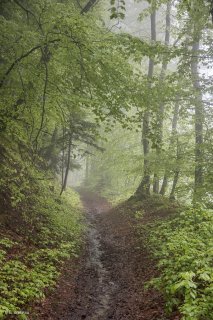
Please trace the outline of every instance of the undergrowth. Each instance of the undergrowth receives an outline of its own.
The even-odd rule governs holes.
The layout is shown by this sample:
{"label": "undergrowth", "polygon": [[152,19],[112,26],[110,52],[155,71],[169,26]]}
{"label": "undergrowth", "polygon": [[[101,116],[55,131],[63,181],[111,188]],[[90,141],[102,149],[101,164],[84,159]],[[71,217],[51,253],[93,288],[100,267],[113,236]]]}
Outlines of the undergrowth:
{"label": "undergrowth", "polygon": [[213,211],[205,209],[199,207],[186,210],[179,215],[164,221],[155,222],[140,228],[141,235],[146,233],[147,241],[147,245],[158,260],[158,265],[160,273],[159,277],[152,279],[149,285],[154,286],[164,293],[168,312],[178,308],[182,316],[182,320],[209,320],[213,319],[213,248]]}
{"label": "undergrowth", "polygon": [[1,204],[0,221],[0,319],[9,319],[15,315],[15,319],[28,319],[28,313],[31,313],[30,305],[44,298],[47,291],[53,289],[61,270],[64,261],[69,258],[77,256],[81,246],[82,232],[84,228],[82,214],[82,210],[79,195],[73,190],[68,188],[66,192],[60,197],[60,187],[54,179],[44,179],[52,174],[47,171],[45,177],[43,172],[30,165],[27,161],[23,161],[15,154],[0,165],[3,167],[4,176],[2,175],[0,181],[2,206]]}

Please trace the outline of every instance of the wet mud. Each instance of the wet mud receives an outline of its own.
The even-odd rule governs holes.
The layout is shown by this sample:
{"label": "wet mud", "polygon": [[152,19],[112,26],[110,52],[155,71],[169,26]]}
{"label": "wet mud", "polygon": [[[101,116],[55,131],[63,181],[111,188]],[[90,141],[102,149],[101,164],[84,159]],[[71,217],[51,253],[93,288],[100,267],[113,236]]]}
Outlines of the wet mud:
{"label": "wet mud", "polygon": [[155,262],[152,258],[146,247],[141,244],[135,231],[135,223],[126,213],[127,211],[125,206],[118,207],[112,209],[109,203],[104,199],[96,195],[83,192],[81,196],[85,209],[85,214],[87,226],[87,230],[85,242],[85,249],[80,257],[74,261],[72,259],[66,263],[55,292],[44,301],[42,305],[38,306],[36,316],[29,319],[48,320],[82,320],[80,319],[92,320],[179,320],[179,315],[175,313],[166,317],[164,310],[165,304],[161,293],[153,289],[146,290],[144,284],[159,273]]}

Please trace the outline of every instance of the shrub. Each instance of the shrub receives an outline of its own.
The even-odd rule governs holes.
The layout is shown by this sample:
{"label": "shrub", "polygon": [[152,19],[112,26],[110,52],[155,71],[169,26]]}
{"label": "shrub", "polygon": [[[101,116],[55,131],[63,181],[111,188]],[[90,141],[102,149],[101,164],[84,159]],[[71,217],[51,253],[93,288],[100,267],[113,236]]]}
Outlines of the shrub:
{"label": "shrub", "polygon": [[[0,240],[0,319],[3,319],[12,314],[16,314],[17,319],[27,319],[27,315],[21,312],[28,309],[28,304],[32,301],[44,299],[44,292],[45,288],[53,288],[60,273],[60,267],[64,260],[77,255],[80,246],[83,227],[80,200],[78,194],[70,189],[62,197],[58,197],[57,185],[55,193],[50,192],[48,185],[41,185],[40,192],[36,194],[37,201],[31,207],[27,207],[22,213],[22,217],[29,229],[20,237],[15,241],[5,237]],[[24,244],[26,241],[30,246],[28,249]],[[15,248],[14,253],[10,254]]]}
{"label": "shrub", "polygon": [[150,247],[159,261],[158,265],[161,272],[159,277],[151,280],[150,284],[155,286],[164,293],[167,303],[167,309],[170,311],[178,307],[182,315],[182,320],[208,320],[213,319],[213,270],[212,266],[213,258],[213,211],[200,208],[192,208],[182,213],[177,217],[165,222],[158,222],[148,226],[148,239]]}

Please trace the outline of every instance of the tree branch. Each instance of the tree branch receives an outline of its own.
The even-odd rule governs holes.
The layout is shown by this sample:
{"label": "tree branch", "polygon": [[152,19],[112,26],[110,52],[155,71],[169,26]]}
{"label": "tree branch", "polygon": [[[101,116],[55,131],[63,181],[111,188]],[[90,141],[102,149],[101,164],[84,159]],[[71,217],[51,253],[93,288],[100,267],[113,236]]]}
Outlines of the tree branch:
{"label": "tree branch", "polygon": [[41,121],[40,126],[38,131],[34,142],[35,142],[35,149],[37,152],[38,143],[38,139],[41,132],[43,128],[45,113],[46,97],[48,81],[48,69],[47,62],[44,61],[45,71],[45,78],[43,94],[42,99],[42,110]]}
{"label": "tree branch", "polygon": [[[32,48],[27,52],[24,54],[23,54],[18,58],[14,61],[5,73],[0,82],[0,88],[2,87],[6,78],[17,64],[22,60],[27,57],[32,53],[37,50],[42,48],[44,46],[39,44],[39,45],[36,46]],[[56,39],[49,41],[49,43],[59,42],[61,40],[59,39]]]}
{"label": "tree branch", "polygon": [[98,1],[99,0],[89,0],[82,10],[81,9],[81,14],[87,13]]}
{"label": "tree branch", "polygon": [[27,13],[28,14],[26,15],[31,14],[35,19],[37,23],[38,21],[34,13],[28,9],[26,8],[20,3],[16,0],[13,1],[21,8],[21,9]]}

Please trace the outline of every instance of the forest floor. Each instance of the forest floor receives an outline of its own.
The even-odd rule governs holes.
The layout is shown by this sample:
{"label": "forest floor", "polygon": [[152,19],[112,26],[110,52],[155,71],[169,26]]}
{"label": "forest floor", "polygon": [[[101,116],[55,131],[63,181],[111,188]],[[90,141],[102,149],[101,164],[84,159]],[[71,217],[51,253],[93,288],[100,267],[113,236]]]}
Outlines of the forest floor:
{"label": "forest floor", "polygon": [[[175,313],[169,317],[164,314],[164,301],[161,293],[153,289],[145,290],[143,285],[159,272],[154,261],[149,253],[140,242],[135,229],[136,224],[134,220],[130,215],[126,214],[125,204],[116,208],[111,208],[110,204],[104,199],[94,194],[83,192],[81,195],[85,210],[88,228],[87,230],[85,250],[79,258],[67,262],[62,270],[62,274],[58,282],[56,290],[45,299],[42,304],[36,306],[36,315],[32,315],[31,319],[47,320],[78,320],[82,319],[91,320],[105,320],[109,319],[124,320],[168,320],[166,319],[178,320],[179,316]],[[144,223],[151,219],[149,217],[144,219]]]}

